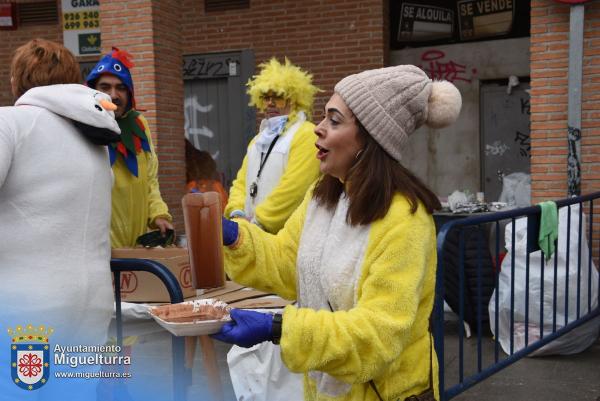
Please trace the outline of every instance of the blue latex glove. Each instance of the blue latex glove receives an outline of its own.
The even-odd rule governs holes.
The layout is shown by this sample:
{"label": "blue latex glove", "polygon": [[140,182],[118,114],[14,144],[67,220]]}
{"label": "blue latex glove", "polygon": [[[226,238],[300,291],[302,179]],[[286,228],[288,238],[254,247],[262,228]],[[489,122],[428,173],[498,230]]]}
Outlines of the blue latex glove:
{"label": "blue latex glove", "polygon": [[226,323],[219,332],[210,337],[228,343],[235,344],[242,347],[248,348],[263,342],[272,340],[273,335],[272,333],[273,315],[269,314],[246,310],[236,309],[232,309],[229,314],[234,321]]}
{"label": "blue latex glove", "polygon": [[230,220],[222,216],[222,225],[223,245],[227,246],[233,244],[237,241],[238,237],[238,223]]}

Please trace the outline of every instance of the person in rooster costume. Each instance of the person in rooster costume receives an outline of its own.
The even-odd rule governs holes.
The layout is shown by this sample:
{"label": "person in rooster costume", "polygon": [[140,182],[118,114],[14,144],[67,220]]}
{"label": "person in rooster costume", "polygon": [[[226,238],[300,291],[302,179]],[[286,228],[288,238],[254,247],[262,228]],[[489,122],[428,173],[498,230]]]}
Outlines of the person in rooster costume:
{"label": "person in rooster costume", "polygon": [[121,131],[121,140],[108,147],[115,180],[112,192],[111,245],[113,248],[132,247],[136,245],[137,238],[151,229],[159,229],[164,236],[167,229],[173,229],[171,216],[165,203],[161,197],[157,178],[158,160],[152,144],[150,129],[146,120],[140,112],[136,110],[133,81],[129,70],[134,66],[130,53],[114,48],[99,61],[86,78],[86,85],[109,95],[116,106],[115,117]]}

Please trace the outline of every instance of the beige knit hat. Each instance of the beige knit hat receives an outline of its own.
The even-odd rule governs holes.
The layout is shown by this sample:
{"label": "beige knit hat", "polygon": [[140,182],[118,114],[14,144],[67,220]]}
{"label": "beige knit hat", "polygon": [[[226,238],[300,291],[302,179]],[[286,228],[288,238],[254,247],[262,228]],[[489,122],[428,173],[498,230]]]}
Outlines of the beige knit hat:
{"label": "beige knit hat", "polygon": [[400,161],[402,149],[408,138],[416,129],[425,124],[433,128],[442,128],[454,122],[459,114],[462,102],[460,92],[452,83],[445,81],[433,81],[418,67],[411,65],[401,65],[366,71],[348,76],[336,84],[334,91],[339,94],[350,109],[371,135],[395,160]]}

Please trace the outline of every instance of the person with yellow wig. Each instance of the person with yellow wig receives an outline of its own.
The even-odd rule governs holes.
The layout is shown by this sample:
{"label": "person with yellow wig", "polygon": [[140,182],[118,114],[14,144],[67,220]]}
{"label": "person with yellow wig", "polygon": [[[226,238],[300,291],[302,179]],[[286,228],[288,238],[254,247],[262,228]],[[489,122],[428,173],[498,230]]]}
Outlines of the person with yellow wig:
{"label": "person with yellow wig", "polygon": [[245,158],[230,191],[229,201],[225,210],[225,217],[243,217],[270,233],[277,233],[283,226],[288,218],[301,202],[310,184],[319,177],[319,163],[314,157],[314,131],[315,125],[308,121],[312,109],[314,96],[319,90],[312,82],[312,76],[293,64],[286,58],[282,64],[275,57],[268,61],[260,65],[261,71],[247,83],[250,105],[258,108],[264,115],[258,134],[249,144]]}

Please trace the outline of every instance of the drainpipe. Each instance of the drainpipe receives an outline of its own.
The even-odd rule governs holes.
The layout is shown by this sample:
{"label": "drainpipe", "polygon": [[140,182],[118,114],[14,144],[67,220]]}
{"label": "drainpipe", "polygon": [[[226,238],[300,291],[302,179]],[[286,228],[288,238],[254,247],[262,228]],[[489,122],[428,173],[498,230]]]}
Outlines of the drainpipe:
{"label": "drainpipe", "polygon": [[583,43],[584,19],[584,3],[589,0],[555,0],[561,3],[570,4],[569,53],[568,76],[568,157],[567,161],[568,185],[568,197],[581,195],[581,107]]}

